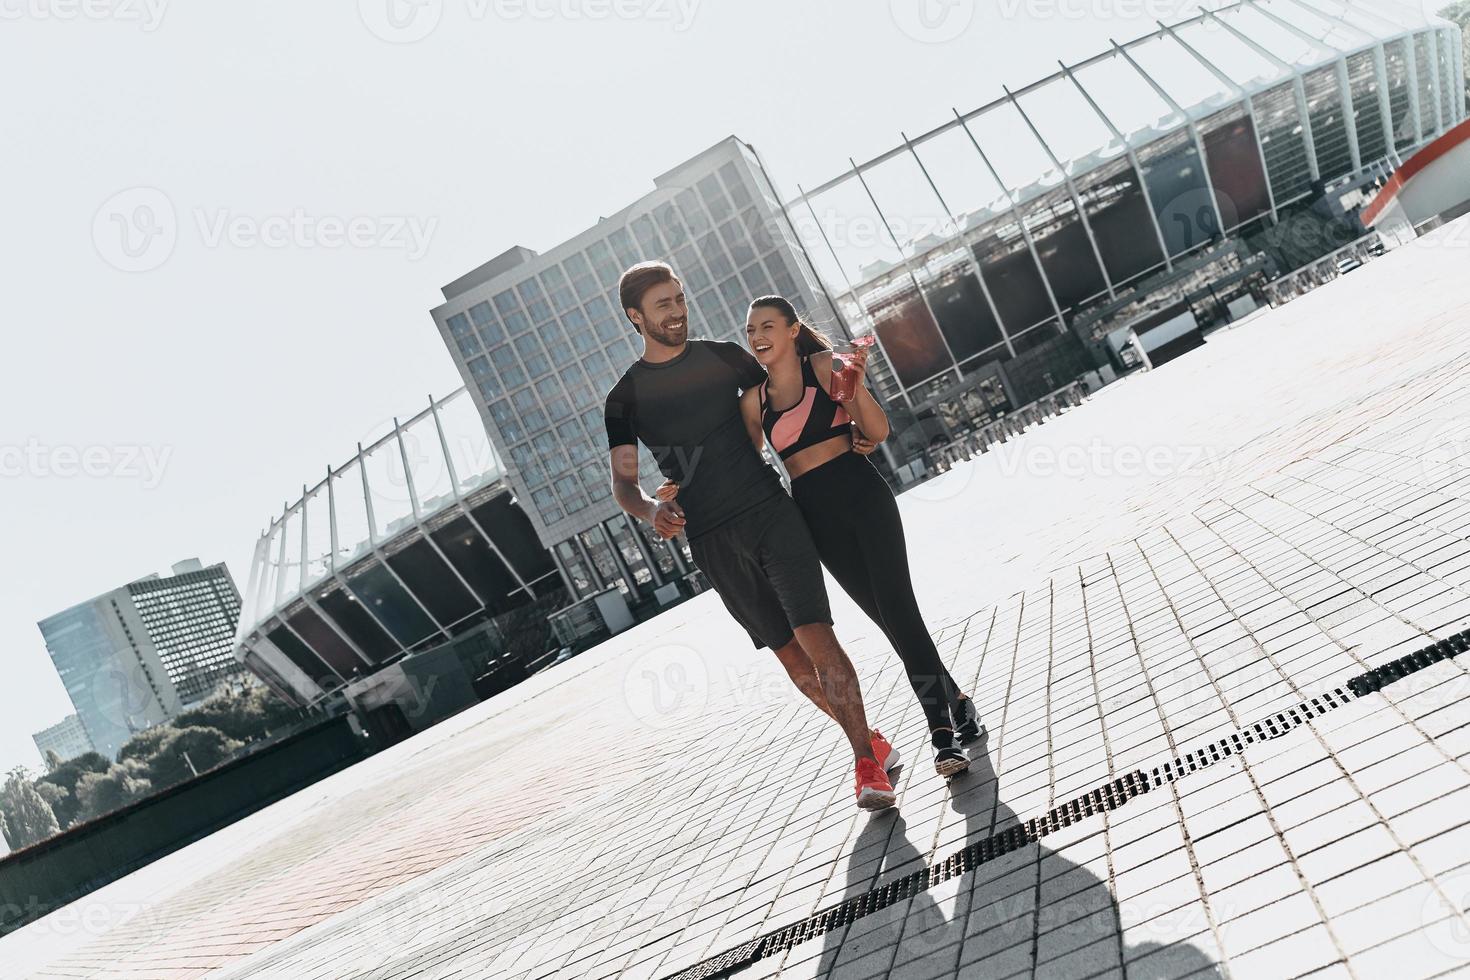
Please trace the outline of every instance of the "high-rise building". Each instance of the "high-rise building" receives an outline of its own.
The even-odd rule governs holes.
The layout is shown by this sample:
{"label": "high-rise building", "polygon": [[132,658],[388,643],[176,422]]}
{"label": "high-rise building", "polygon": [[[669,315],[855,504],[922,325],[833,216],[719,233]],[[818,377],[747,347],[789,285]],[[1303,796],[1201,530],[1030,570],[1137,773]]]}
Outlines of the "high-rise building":
{"label": "high-rise building", "polygon": [[[749,300],[778,291],[818,323],[843,333],[754,150],[731,136],[654,180],[654,191],[578,235],[541,254],[524,247],[513,248],[443,288],[445,302],[431,312],[483,417],[496,452],[507,464],[506,478],[556,559],[570,591],[580,598],[614,585],[636,599],[694,570],[686,548],[669,546],[627,517],[611,499],[602,413],[605,397],[625,368],[641,355],[641,341],[618,304],[616,289],[622,271],[639,260],[667,259],[686,285],[690,336],[743,342]],[[642,450],[642,472],[649,481],[658,473],[648,453]]]}
{"label": "high-rise building", "polygon": [[112,757],[131,735],[163,721],[208,695],[219,680],[242,669],[233,655],[233,641],[240,613],[240,597],[225,565],[204,566],[192,558],[174,566],[170,576],[149,575],[40,621],[37,625],[81,723],[96,750]]}
{"label": "high-rise building", "polygon": [[33,739],[38,751],[44,759],[48,753],[54,751],[61,761],[65,761],[93,750],[93,745],[78,715],[74,713],[67,716],[57,723],[34,734]]}

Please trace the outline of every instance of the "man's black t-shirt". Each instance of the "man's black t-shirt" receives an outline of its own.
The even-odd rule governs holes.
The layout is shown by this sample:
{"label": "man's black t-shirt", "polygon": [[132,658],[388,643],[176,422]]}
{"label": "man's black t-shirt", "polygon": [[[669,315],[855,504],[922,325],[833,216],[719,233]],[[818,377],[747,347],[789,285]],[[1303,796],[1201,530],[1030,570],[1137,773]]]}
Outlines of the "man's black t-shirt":
{"label": "man's black t-shirt", "polygon": [[663,476],[680,484],[678,501],[685,510],[687,537],[693,539],[785,492],[775,471],[757,454],[740,413],[739,392],[759,384],[767,375],[752,355],[733,343],[692,340],[676,359],[656,364],[638,360],[624,374],[608,395],[604,412],[609,448],[641,442],[650,450]]}

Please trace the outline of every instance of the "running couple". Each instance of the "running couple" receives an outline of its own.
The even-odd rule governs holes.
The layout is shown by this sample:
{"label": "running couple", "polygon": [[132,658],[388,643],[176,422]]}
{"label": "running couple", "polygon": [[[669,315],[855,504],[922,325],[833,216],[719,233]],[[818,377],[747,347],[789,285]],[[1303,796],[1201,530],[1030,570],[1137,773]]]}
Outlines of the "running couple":
{"label": "running couple", "polygon": [[[886,772],[898,763],[898,751],[868,723],[857,674],[834,634],[822,564],[884,633],[901,658],[931,731],[937,772],[947,777],[966,770],[970,762],[960,747],[981,737],[974,707],[944,667],[922,617],[912,588],[903,530],[894,496],[867,456],[889,433],[887,418],[860,380],[853,398],[831,399],[831,348],[781,296],[763,296],[751,302],[746,330],[750,352],[733,343],[688,339],[687,307],[682,283],[665,262],[644,262],[627,269],[618,283],[621,306],[643,339],[644,355],[629,367],[607,397],[605,412],[615,501],[629,514],[650,523],[664,540],[685,532],[694,561],[757,647],[772,648],[797,688],[842,728],[855,756],[857,805],[868,810],[892,807],[897,799]],[[637,443],[649,448],[667,482],[651,497],[640,487]],[[778,452],[792,480],[790,497],[761,453],[767,439]]]}

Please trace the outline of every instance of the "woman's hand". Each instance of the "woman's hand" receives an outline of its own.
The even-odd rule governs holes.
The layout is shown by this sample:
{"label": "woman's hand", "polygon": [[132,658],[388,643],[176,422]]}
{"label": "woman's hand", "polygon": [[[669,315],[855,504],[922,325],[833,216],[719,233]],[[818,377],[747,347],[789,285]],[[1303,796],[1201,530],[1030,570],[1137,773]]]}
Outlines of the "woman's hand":
{"label": "woman's hand", "polygon": [[851,423],[852,448],[854,452],[865,456],[874,452],[879,444],[865,436],[855,423]]}
{"label": "woman's hand", "polygon": [[667,480],[659,486],[655,492],[655,498],[660,501],[671,501],[676,498],[680,488],[679,484],[671,480]]}

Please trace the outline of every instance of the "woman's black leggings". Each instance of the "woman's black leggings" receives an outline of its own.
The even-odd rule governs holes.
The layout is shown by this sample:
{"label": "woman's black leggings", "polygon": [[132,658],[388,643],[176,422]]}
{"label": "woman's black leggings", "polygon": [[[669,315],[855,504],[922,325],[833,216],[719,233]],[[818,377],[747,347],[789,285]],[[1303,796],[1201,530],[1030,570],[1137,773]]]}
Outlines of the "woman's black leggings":
{"label": "woman's black leggings", "polygon": [[952,727],[948,709],[960,691],[941,659],[923,619],[913,590],[904,532],[896,501],[886,482],[866,457],[850,451],[792,480],[792,493],[808,524],[823,564],[853,600],[879,626],[900,657],[931,728]]}

